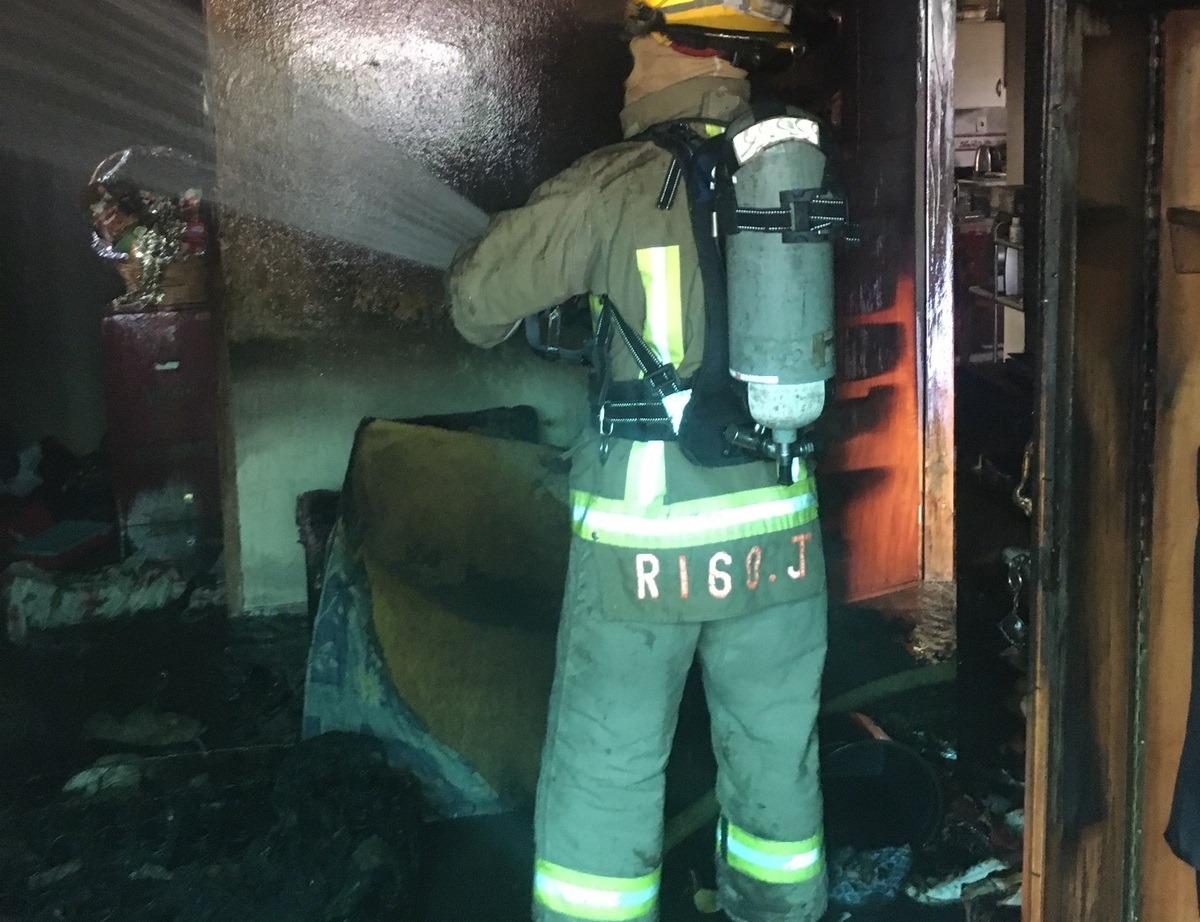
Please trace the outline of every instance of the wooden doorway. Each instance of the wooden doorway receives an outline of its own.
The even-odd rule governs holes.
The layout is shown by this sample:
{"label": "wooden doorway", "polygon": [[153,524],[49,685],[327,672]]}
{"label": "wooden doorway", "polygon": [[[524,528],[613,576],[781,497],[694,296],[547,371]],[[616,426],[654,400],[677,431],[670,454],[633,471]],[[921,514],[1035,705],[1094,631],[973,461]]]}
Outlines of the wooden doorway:
{"label": "wooden doorway", "polygon": [[1136,876],[1140,860],[1141,788],[1146,589],[1152,474],[1157,254],[1159,23],[1145,12],[1114,12],[1114,5],[1038,0],[1029,4],[1026,103],[1026,174],[1033,193],[1034,215],[1027,246],[1038,362],[1032,676],[1028,736],[1024,918],[1031,921],[1136,919]]}

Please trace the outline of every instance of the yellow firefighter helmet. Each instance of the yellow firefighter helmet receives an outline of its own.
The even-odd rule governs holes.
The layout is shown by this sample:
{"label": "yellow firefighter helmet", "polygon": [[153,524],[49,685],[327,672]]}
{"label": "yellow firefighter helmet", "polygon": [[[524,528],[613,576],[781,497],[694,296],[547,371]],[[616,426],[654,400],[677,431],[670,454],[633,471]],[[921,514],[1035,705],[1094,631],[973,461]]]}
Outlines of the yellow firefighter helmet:
{"label": "yellow firefighter helmet", "polygon": [[789,30],[793,5],[785,0],[628,0],[626,16],[627,31],[632,35],[653,34],[662,41],[691,48],[726,52],[738,58],[761,57],[762,49],[775,49],[800,54],[805,44]]}
{"label": "yellow firefighter helmet", "polygon": [[761,34],[761,38],[768,39],[773,35],[786,34],[792,13],[791,5],[780,0],[636,0],[630,5],[646,7],[652,17],[658,13],[666,26],[690,26],[715,31],[732,31]]}

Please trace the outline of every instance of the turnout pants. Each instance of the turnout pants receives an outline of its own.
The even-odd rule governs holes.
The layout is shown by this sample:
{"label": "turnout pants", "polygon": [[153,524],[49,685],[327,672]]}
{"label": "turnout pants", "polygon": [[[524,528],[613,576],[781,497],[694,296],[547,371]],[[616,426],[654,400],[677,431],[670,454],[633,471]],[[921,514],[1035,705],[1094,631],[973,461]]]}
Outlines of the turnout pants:
{"label": "turnout pants", "polygon": [[721,908],[735,922],[816,922],[826,910],[826,900],[816,730],[820,681],[826,649],[826,599],[824,595],[737,618],[699,623],[651,623],[605,619],[589,571],[572,557],[563,614],[535,815],[534,919],[538,922],[655,922],[663,834],[664,774],[686,676],[694,657],[700,657],[718,767],[717,883]]}

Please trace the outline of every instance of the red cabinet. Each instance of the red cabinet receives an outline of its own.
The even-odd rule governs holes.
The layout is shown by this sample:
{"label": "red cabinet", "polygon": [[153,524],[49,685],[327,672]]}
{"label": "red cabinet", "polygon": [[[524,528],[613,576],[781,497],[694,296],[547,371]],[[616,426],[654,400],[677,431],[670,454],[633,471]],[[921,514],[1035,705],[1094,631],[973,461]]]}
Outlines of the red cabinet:
{"label": "red cabinet", "polygon": [[184,306],[150,312],[109,314],[102,321],[109,439],[114,488],[125,550],[183,563],[203,562],[216,556],[220,540],[220,498],[218,457],[216,327],[212,312],[202,306]]}

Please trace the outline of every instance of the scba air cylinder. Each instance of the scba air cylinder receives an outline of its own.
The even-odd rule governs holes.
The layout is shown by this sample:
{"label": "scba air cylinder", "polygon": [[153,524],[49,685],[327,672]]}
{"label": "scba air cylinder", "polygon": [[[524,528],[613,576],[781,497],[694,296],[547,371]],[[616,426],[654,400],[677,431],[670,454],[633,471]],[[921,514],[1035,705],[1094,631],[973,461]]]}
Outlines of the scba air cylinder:
{"label": "scba air cylinder", "polygon": [[[832,242],[820,234],[741,229],[725,237],[731,375],[747,383],[750,411],[755,421],[771,430],[782,459],[787,456],[799,430],[815,421],[824,408],[825,381],[834,376],[833,283]],[[784,114],[760,120],[749,114],[734,122],[727,131],[727,156],[738,213],[752,222],[754,214],[791,213],[803,224],[810,208],[806,200],[823,194],[826,182],[826,154],[821,148],[818,122],[799,110],[790,109]]]}

